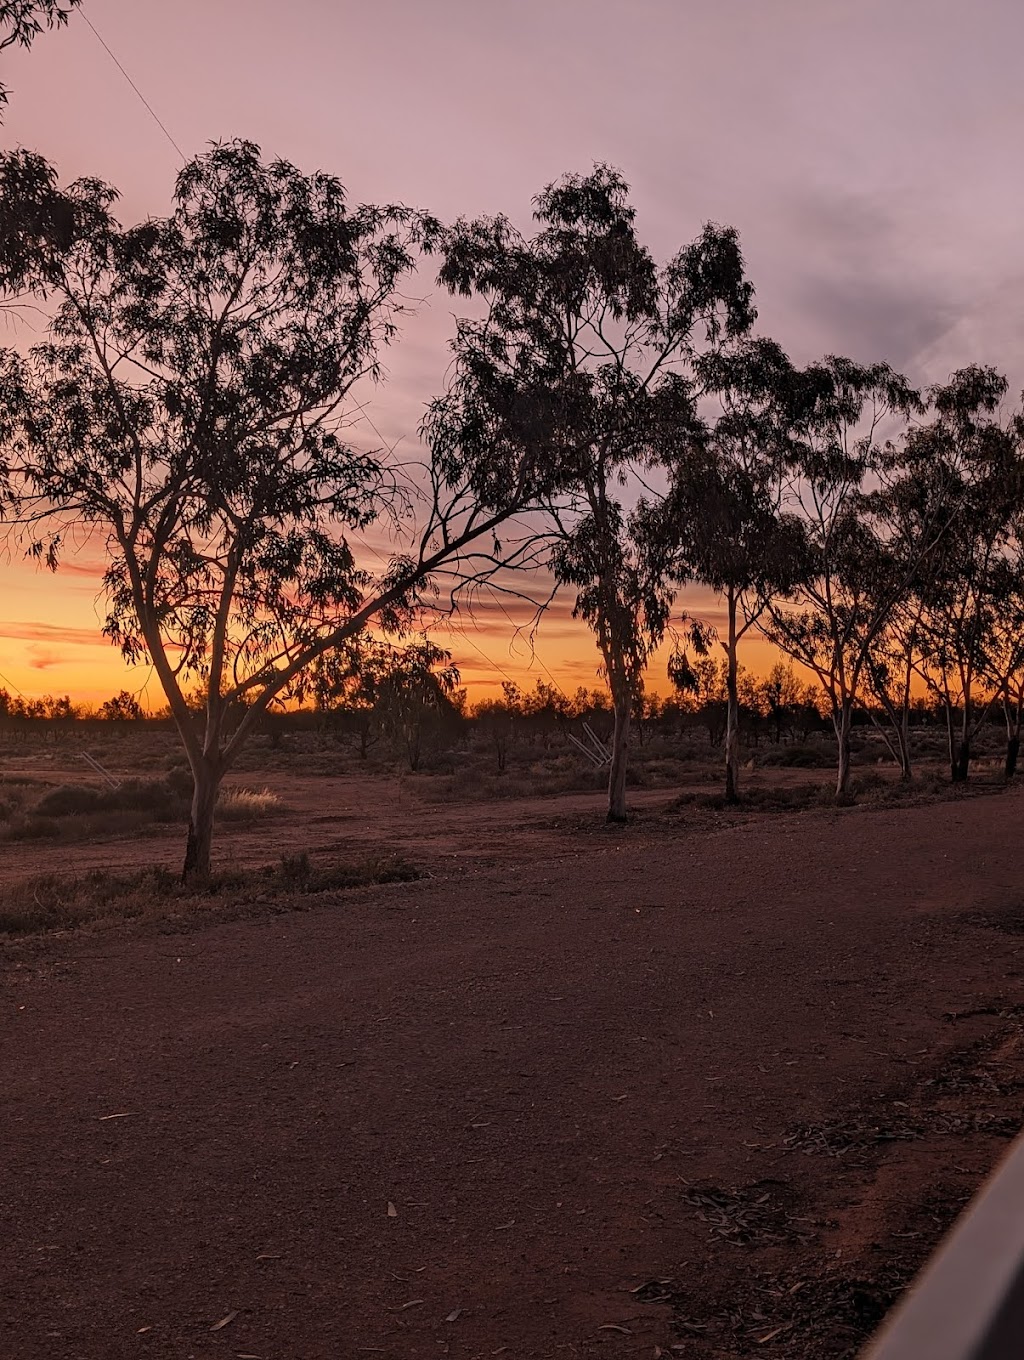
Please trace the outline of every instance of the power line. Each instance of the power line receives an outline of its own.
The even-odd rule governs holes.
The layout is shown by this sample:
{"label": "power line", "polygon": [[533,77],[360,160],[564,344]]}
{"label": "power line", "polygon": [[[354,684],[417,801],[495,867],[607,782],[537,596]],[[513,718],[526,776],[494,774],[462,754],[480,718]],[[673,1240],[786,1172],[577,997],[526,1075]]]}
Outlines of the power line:
{"label": "power line", "polygon": [[[547,674],[555,688],[568,701],[569,696],[559,683],[536,649],[536,643],[531,636],[530,649],[532,658],[538,662],[541,667]],[[495,603],[515,630],[518,631],[518,627],[508,612],[493,586],[489,586]]]}
{"label": "power line", "polygon": [[11,681],[7,679],[7,677],[0,673],[0,681],[2,681],[4,685],[12,689],[23,699],[27,700],[27,696]]}
{"label": "power line", "polygon": [[469,636],[463,629],[454,629],[449,622],[448,629],[449,635],[461,638],[465,642],[469,644],[488,665],[498,672],[511,684],[518,688],[517,682],[497,663],[492,660]]}
{"label": "power line", "polygon": [[103,38],[87,15],[83,12],[81,16],[94,34],[97,39],[140,100],[183,162],[187,160],[184,153],[146,98]]}

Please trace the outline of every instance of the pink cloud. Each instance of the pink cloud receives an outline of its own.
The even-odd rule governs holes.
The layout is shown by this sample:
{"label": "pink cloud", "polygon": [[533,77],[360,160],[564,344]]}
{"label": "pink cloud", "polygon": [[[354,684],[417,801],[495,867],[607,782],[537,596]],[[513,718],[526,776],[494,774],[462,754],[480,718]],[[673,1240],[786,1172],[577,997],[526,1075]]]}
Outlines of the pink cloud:
{"label": "pink cloud", "polygon": [[28,656],[28,665],[33,669],[42,671],[61,664],[66,660],[61,654],[41,646],[31,645],[26,649]]}
{"label": "pink cloud", "polygon": [[72,627],[44,623],[0,620],[0,635],[6,639],[14,639],[42,643],[59,643],[76,646],[87,646],[108,645],[98,624],[94,628]]}

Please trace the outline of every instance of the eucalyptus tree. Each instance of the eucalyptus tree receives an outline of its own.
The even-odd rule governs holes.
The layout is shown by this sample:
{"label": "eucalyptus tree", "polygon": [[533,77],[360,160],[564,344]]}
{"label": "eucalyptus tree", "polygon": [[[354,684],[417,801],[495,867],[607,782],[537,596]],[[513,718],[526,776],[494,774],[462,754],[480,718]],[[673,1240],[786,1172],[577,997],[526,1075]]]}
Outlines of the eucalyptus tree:
{"label": "eucalyptus tree", "polygon": [[910,782],[913,773],[910,743],[910,717],[913,695],[913,685],[921,640],[921,616],[923,604],[912,586],[901,600],[897,601],[885,623],[869,647],[866,671],[868,685],[888,721],[888,728],[872,713],[872,718],[900,771],[901,781]]}
{"label": "eucalyptus tree", "polygon": [[978,693],[993,665],[991,650],[999,616],[1007,602],[1000,598],[1000,529],[987,514],[983,524],[965,517],[947,537],[939,563],[924,586],[921,625],[921,648],[914,666],[941,709],[946,727],[950,775],[953,783],[967,782],[974,740],[987,719],[997,693],[990,690],[985,702],[978,703]]}
{"label": "eucalyptus tree", "polygon": [[804,566],[804,533],[802,521],[781,509],[798,386],[797,373],[781,348],[768,338],[746,338],[701,356],[697,362],[700,388],[718,407],[692,439],[684,439],[668,456],[669,489],[658,510],[660,532],[674,553],[674,571],[679,581],[695,580],[712,588],[725,603],[726,629],[717,636],[726,658],[725,797],[732,803],[739,798],[739,644],[758,622],[775,593],[791,588]]}
{"label": "eucalyptus tree", "polygon": [[613,701],[614,729],[608,791],[608,819],[624,819],[629,724],[648,660],[667,632],[674,593],[666,544],[650,532],[645,506],[630,508],[640,490],[635,474],[658,463],[697,425],[695,358],[749,330],[755,315],[736,232],[711,225],[660,268],[638,238],[627,184],[617,172],[600,164],[588,176],[568,176],[544,189],[535,201],[536,234],[527,237],[503,217],[458,222],[445,239],[441,279],[452,292],[485,300],[484,319],[461,321],[455,343],[455,371],[448,414],[458,413],[456,443],[494,453],[492,477],[500,477],[506,456],[562,471],[561,485],[574,491],[573,513],[553,515],[555,545],[550,560],[558,583],[576,588],[576,611],[594,630]]}
{"label": "eucalyptus tree", "polygon": [[917,524],[917,538],[899,542],[888,531],[884,513],[885,497],[906,474],[899,444],[882,438],[888,424],[920,410],[920,399],[903,378],[883,363],[865,367],[843,358],[830,357],[802,372],[794,425],[797,442],[783,497],[783,509],[803,521],[805,565],[790,589],[772,599],[758,626],[781,651],[813,672],[827,698],[838,747],[836,797],[841,801],[849,795],[851,714],[862,691],[872,646],[907,587],[937,528],[931,505]]}
{"label": "eucalyptus tree", "polygon": [[[1002,557],[994,582],[998,598],[984,652],[984,679],[1002,710],[1006,736],[1004,771],[1006,780],[1013,779],[1017,769],[1024,719],[1024,485],[1019,485],[1015,494],[1012,488],[1007,505],[1008,515]],[[1019,414],[1008,427],[1018,441],[1024,439],[1024,421]]]}
{"label": "eucalyptus tree", "polygon": [[906,442],[917,474],[905,482],[899,509],[908,534],[920,536],[940,496],[946,524],[916,565],[912,582],[916,603],[918,645],[914,667],[940,705],[946,720],[951,780],[962,783],[968,777],[973,739],[986,719],[995,695],[979,706],[975,697],[992,665],[1002,619],[1013,606],[1014,575],[1006,556],[1024,485],[1020,416],[1002,419],[1001,408],[1008,389],[1006,378],[990,367],[972,366],[955,372],[948,382],[929,390],[930,422],[912,431]]}
{"label": "eucalyptus tree", "polygon": [[1018,560],[1010,566],[1008,588],[1003,598],[988,652],[988,680],[994,687],[1003,713],[1006,739],[1004,775],[1007,780],[1012,780],[1017,771],[1024,720],[1024,573]]}
{"label": "eucalyptus tree", "polygon": [[399,647],[388,648],[377,684],[376,707],[382,731],[401,749],[411,771],[419,770],[427,730],[443,725],[445,719],[459,718],[452,701],[460,680],[459,670],[452,662],[451,653],[424,637]]}
{"label": "eucalyptus tree", "polygon": [[989,687],[992,699],[999,704],[1004,718],[1006,742],[1004,765],[1005,779],[1013,779],[1017,769],[1024,718],[1024,564],[1021,560],[1019,547],[1016,541],[1003,560],[996,579],[997,603],[991,622],[983,659],[984,681]]}
{"label": "eucalyptus tree", "polygon": [[[374,627],[394,634],[410,623],[437,570],[457,574],[476,544],[493,557],[495,530],[530,503],[539,477],[523,460],[506,459],[500,483],[492,484],[464,450],[446,446],[431,462],[427,504],[414,515],[400,473],[386,454],[357,446],[345,434],[355,388],[379,378],[381,352],[396,335],[403,308],[397,295],[420,250],[432,248],[440,230],[432,217],[403,207],[349,206],[338,179],[263,158],[251,142],[214,146],[180,171],[171,215],[124,229],[114,218],[115,190],[87,179],[61,191],[74,210],[75,230],[71,248],[54,248],[45,234],[30,241],[17,264],[14,286],[49,301],[50,336],[27,355],[0,351],[0,441],[32,549],[54,567],[68,546],[91,536],[107,553],[105,633],[130,662],[150,662],[162,686],[191,768],[194,786],[184,870],[188,881],[208,876],[215,805],[221,782],[270,705],[290,694],[320,657]],[[402,532],[410,546],[374,572],[361,562],[352,536],[376,523]],[[198,721],[190,710],[185,687],[196,682],[203,692],[203,712]],[[242,707],[233,731],[226,716]]]}
{"label": "eucalyptus tree", "polygon": [[[59,189],[55,170],[42,156],[23,148],[0,156],[0,308],[9,313],[22,305],[37,306],[40,288],[29,289],[29,281],[37,282],[35,267],[42,253],[52,257],[69,252],[77,235],[88,231],[95,204],[84,194],[69,196]],[[27,290],[37,293],[36,297],[18,297]]]}

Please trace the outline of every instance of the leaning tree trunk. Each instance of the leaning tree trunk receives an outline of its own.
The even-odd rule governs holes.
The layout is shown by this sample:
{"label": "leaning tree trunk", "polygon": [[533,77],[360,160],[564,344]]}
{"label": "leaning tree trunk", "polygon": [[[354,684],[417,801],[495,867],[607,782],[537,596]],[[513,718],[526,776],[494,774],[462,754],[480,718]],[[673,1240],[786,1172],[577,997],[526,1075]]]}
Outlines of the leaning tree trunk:
{"label": "leaning tree trunk", "polygon": [[738,676],[736,621],[736,597],[731,591],[728,597],[727,693],[727,709],[725,747],[725,797],[727,802],[734,804],[739,801],[739,721]]}
{"label": "leaning tree trunk", "polygon": [[910,750],[909,727],[909,708],[904,704],[897,729],[897,736],[900,756],[901,778],[902,782],[912,782],[912,767]]}
{"label": "leaning tree trunk", "polygon": [[901,781],[910,782],[912,778],[912,771],[909,740],[909,709],[905,700],[898,709],[882,688],[875,691],[889,720],[896,743],[895,751],[886,738],[890,753],[895,756],[900,767]]}
{"label": "leaning tree trunk", "polygon": [[193,770],[193,792],[182,881],[187,884],[200,884],[206,882],[210,875],[214,814],[219,791],[220,775],[210,762],[203,758]]}
{"label": "leaning tree trunk", "polygon": [[852,722],[852,699],[844,698],[841,702],[839,711],[832,716],[837,739],[838,753],[836,792],[835,796],[837,802],[847,801],[849,794],[851,763],[850,735]]}
{"label": "leaning tree trunk", "polygon": [[633,699],[632,688],[624,678],[612,683],[614,724],[608,787],[608,801],[607,822],[624,822],[627,816],[626,807],[626,780],[628,753],[628,741]]}

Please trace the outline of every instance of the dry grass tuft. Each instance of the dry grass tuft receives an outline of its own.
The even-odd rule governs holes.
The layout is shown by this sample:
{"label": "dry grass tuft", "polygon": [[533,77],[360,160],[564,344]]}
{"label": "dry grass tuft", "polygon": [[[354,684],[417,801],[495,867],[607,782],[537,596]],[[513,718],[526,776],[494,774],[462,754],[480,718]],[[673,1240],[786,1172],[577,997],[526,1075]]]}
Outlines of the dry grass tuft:
{"label": "dry grass tuft", "polygon": [[303,910],[315,895],[375,884],[412,881],[421,876],[417,868],[396,856],[373,856],[351,863],[314,865],[305,853],[283,858],[279,863],[248,871],[215,874],[205,887],[187,886],[165,867],[121,874],[98,870],[81,875],[42,874],[0,888],[0,935],[21,936],[67,931],[87,926],[111,925],[142,918],[185,924],[205,918],[224,920],[271,911]]}
{"label": "dry grass tuft", "polygon": [[220,797],[217,808],[218,816],[224,820],[237,821],[248,821],[264,817],[280,809],[280,798],[265,786],[261,791],[244,788],[227,790]]}

